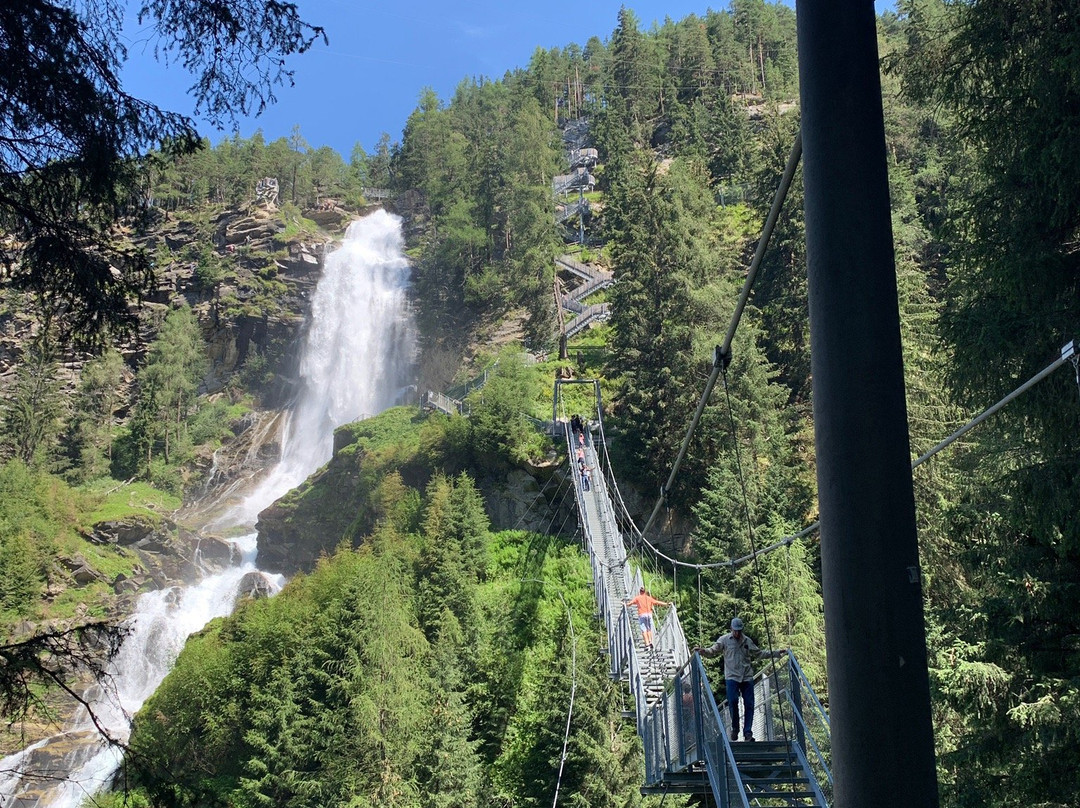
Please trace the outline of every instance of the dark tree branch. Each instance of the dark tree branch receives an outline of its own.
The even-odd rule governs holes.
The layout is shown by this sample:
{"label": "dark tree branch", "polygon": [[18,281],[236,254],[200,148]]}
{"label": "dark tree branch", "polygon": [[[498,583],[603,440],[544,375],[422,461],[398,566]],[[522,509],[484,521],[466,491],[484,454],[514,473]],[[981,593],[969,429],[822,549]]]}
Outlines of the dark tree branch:
{"label": "dark tree branch", "polygon": [[[186,155],[202,146],[192,120],[125,93],[118,74],[127,54],[120,39],[127,0],[19,0],[0,4],[0,232],[10,237],[3,250],[4,269],[15,286],[31,292],[53,321],[63,324],[65,341],[88,346],[100,345],[109,332],[131,333],[137,323],[132,305],[154,280],[146,255],[113,245],[108,228],[123,212],[129,212],[145,155],[155,148]],[[305,51],[326,34],[301,20],[295,4],[263,0],[143,0],[138,20],[150,22],[156,53],[165,61],[178,60],[194,77],[195,107],[218,126],[263,108],[274,100],[273,88],[292,80],[284,58]]]}
{"label": "dark tree branch", "polygon": [[111,685],[111,676],[106,666],[115,655],[127,633],[127,629],[105,622],[93,622],[62,631],[45,632],[18,643],[0,646],[0,714],[7,719],[9,726],[26,717],[36,708],[44,707],[37,690],[43,686],[57,686],[85,708],[93,724],[109,743],[119,744],[99,721],[88,701],[73,689],[72,683],[87,676],[106,688]]}

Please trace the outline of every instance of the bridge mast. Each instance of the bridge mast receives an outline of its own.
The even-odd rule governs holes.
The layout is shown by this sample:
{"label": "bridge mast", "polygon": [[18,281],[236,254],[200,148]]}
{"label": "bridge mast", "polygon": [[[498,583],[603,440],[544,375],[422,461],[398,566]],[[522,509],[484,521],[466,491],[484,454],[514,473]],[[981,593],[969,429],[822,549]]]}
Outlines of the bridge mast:
{"label": "bridge mast", "polygon": [[836,808],[926,808],[938,805],[926,648],[907,425],[874,6],[872,0],[798,0],[797,11],[814,408],[821,523],[822,563]]}

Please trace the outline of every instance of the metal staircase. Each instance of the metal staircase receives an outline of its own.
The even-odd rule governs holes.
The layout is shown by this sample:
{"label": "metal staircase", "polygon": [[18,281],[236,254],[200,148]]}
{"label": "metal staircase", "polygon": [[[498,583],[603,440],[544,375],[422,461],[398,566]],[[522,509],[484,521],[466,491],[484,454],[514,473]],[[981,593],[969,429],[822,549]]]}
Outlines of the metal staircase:
{"label": "metal staircase", "polygon": [[573,190],[592,191],[596,183],[595,177],[584,167],[574,169],[568,174],[555,176],[552,181],[553,195],[563,194]]}
{"label": "metal staircase", "polygon": [[578,215],[580,215],[590,210],[590,205],[587,199],[581,199],[566,203],[560,203],[556,205],[555,222],[560,224]]}
{"label": "metal staircase", "polygon": [[[760,673],[755,681],[755,709],[753,725],[754,742],[731,742],[729,721],[724,703],[716,701],[700,656],[690,654],[675,606],[655,616],[654,650],[646,650],[638,630],[636,610],[626,605],[629,592],[637,592],[642,582],[641,572],[629,563],[615,513],[616,500],[609,490],[607,475],[601,472],[603,421],[597,420],[595,434],[586,427],[583,451],[591,484],[587,491],[574,462],[572,471],[585,552],[589,555],[598,614],[607,632],[610,676],[627,683],[635,708],[625,714],[634,719],[644,747],[646,775],[642,793],[710,793],[721,808],[771,808],[775,806],[827,808],[831,805],[830,737],[828,717],[793,654]],[[569,457],[574,457],[579,445],[567,422],[562,422]],[[567,382],[556,382],[556,410],[560,385]],[[599,385],[595,383],[599,413]]]}
{"label": "metal staircase", "polygon": [[610,306],[607,302],[585,305],[582,301],[592,293],[608,287],[614,282],[613,273],[579,262],[568,254],[555,258],[556,269],[565,271],[585,281],[568,292],[562,292],[559,284],[559,302],[563,311],[573,313],[563,326],[563,334],[568,338],[573,336],[594,322],[607,319],[610,315]]}
{"label": "metal staircase", "polygon": [[749,802],[763,808],[770,806],[823,806],[823,798],[812,775],[805,766],[805,759],[800,757],[792,741],[734,742],[730,744],[736,769],[746,790]]}
{"label": "metal staircase", "polygon": [[[597,149],[585,147],[588,134],[588,122],[583,118],[567,124],[564,134],[570,173],[554,177],[552,181],[556,223],[561,224],[578,217],[578,242],[584,245],[586,217],[591,205],[584,195],[595,186],[595,178],[589,170],[597,164],[599,156]],[[587,296],[613,283],[613,273],[579,262],[567,254],[555,259],[556,273],[567,272],[583,282],[569,292],[565,292],[561,281],[556,276],[555,293],[559,315],[557,323],[561,344],[594,322],[608,318],[610,308],[606,302],[587,306],[582,303]],[[559,199],[573,190],[578,191],[578,199],[573,202]],[[565,319],[566,312],[571,314],[570,320]]]}

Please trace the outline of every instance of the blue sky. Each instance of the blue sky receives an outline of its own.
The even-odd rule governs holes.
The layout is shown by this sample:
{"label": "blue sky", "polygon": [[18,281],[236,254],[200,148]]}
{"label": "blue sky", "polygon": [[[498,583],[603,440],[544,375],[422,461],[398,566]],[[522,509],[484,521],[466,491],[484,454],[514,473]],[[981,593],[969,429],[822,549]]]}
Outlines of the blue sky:
{"label": "blue sky", "polygon": [[[356,141],[370,152],[384,131],[396,142],[424,87],[431,87],[444,102],[464,77],[501,78],[507,70],[527,65],[536,47],[564,47],[574,41],[582,45],[594,34],[606,42],[617,25],[617,13],[622,4],[634,11],[644,29],[669,17],[675,21],[693,13],[703,15],[708,8],[727,8],[727,0],[700,2],[691,0],[402,0],[296,0],[304,19],[325,28],[330,41],[292,59],[295,86],[277,88],[278,102],[259,117],[240,121],[238,133],[247,138],[260,128],[268,140],[289,135],[296,124],[311,147],[330,145],[347,159]],[[177,66],[165,68],[132,44],[132,60],[123,77],[128,91],[177,112],[192,115],[193,103],[185,93],[192,80]],[[228,134],[201,124],[200,131],[216,143]],[[878,1],[876,7],[891,7],[892,3]]]}

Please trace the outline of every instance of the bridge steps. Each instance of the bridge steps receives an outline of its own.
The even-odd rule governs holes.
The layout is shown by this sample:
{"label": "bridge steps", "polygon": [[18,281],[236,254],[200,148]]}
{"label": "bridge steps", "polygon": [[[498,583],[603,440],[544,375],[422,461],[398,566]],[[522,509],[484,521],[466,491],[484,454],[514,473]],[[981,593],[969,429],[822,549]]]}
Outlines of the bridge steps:
{"label": "bridge steps", "polygon": [[813,806],[817,808],[827,808],[819,800],[812,779],[800,764],[797,755],[788,741],[731,742],[734,763],[745,787],[750,804],[764,808],[775,806]]}

